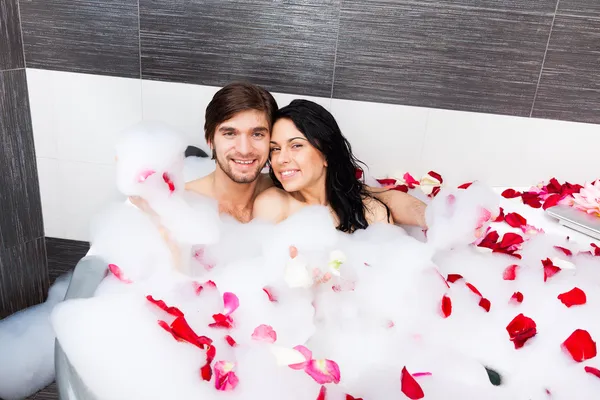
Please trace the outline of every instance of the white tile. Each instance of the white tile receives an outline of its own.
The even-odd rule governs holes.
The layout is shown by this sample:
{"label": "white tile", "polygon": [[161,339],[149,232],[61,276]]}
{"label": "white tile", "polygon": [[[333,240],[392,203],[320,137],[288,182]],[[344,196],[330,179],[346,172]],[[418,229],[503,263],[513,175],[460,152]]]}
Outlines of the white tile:
{"label": "white tile", "polygon": [[311,101],[321,105],[328,110],[331,111],[331,98],[316,97],[300,95],[289,94],[285,93],[277,93],[273,92],[272,94],[278,104],[278,107],[281,108],[290,104],[292,100],[298,99],[302,99]]}
{"label": "white tile", "polygon": [[[63,160],[79,161],[105,164],[113,162],[115,153],[114,148],[119,133],[124,129],[142,120],[141,95],[141,81],[137,79],[44,70],[28,70],[31,85],[29,89],[33,100],[32,110],[36,140],[36,148],[39,142],[38,156],[53,157]],[[56,142],[56,150],[50,145]]]}
{"label": "white tile", "polygon": [[596,179],[600,174],[598,157],[600,145],[600,125],[587,124],[559,121],[442,110],[430,110],[423,157],[424,168],[433,169],[443,175],[449,183],[460,183],[477,179],[493,186],[530,186],[554,177],[562,181],[567,180],[574,183],[582,183],[587,180]]}
{"label": "white tile", "polygon": [[55,121],[56,114],[54,96],[54,75],[45,70],[27,68],[26,73],[34,139],[36,155],[37,157],[54,158],[58,157]]}
{"label": "white tile", "polygon": [[206,108],[214,95],[220,88],[211,86],[143,80],[142,85],[143,113],[144,120],[160,121],[171,125],[186,137],[189,144],[208,150],[204,137],[204,125]]}
{"label": "white tile", "polygon": [[59,165],[59,171],[58,175],[60,192],[61,212],[62,223],[64,227],[64,239],[89,241],[90,222],[92,217],[113,201],[126,198],[118,192],[116,185],[116,169],[114,165],[107,165],[79,162],[66,161],[60,160]]}
{"label": "white tile", "polygon": [[332,99],[332,113],[336,119],[344,136],[350,141],[354,155],[367,165],[372,176],[379,177],[401,175],[408,171],[416,176],[422,175],[421,154],[426,126],[427,117],[429,110],[423,108],[377,103]]}
{"label": "white tile", "polygon": [[64,236],[63,221],[61,213],[59,179],[59,161],[55,159],[37,157],[37,166],[42,208],[45,236],[62,238]]}

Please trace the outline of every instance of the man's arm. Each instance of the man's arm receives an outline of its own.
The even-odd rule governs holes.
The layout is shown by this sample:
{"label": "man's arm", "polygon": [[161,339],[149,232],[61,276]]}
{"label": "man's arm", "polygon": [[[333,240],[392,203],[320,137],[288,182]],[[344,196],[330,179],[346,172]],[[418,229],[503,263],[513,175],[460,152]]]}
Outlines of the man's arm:
{"label": "man's arm", "polygon": [[390,210],[393,219],[396,224],[404,225],[417,226],[424,228],[427,228],[426,224],[425,213],[427,205],[423,202],[415,197],[403,192],[394,190],[379,188],[367,187],[373,196],[387,205]]}

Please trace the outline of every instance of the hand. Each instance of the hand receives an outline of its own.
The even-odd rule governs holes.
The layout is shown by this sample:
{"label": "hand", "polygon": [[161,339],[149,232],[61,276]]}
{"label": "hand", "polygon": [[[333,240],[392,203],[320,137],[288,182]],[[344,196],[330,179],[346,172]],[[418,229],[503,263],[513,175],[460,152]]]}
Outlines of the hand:
{"label": "hand", "polygon": [[139,196],[129,196],[129,201],[139,209],[145,213],[153,217],[158,217],[158,214],[154,211],[146,200]]}

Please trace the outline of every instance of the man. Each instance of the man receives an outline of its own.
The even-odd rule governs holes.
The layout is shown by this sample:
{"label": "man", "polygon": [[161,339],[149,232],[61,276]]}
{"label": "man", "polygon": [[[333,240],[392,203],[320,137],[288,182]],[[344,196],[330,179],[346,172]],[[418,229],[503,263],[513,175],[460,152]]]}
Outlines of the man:
{"label": "man", "polygon": [[[186,189],[216,199],[219,205],[220,212],[229,214],[241,222],[249,222],[252,218],[254,200],[258,194],[273,185],[268,175],[260,173],[268,160],[270,135],[275,113],[278,109],[276,101],[270,93],[261,87],[247,83],[232,83],[222,88],[216,93],[206,109],[204,130],[206,141],[212,150],[212,157],[216,163],[215,171],[209,175],[186,184]],[[426,206],[423,202],[405,193],[397,191],[372,188],[374,195],[388,206],[395,222],[403,225],[426,226],[424,213]],[[146,207],[140,199],[131,199],[136,205]]]}

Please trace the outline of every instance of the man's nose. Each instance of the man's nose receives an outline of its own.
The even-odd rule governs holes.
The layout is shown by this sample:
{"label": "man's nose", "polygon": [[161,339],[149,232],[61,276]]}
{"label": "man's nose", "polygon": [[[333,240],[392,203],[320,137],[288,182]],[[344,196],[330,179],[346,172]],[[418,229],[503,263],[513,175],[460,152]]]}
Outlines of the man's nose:
{"label": "man's nose", "polygon": [[237,144],[237,151],[241,154],[248,154],[251,152],[252,148],[249,138],[244,135],[240,135],[239,140]]}

